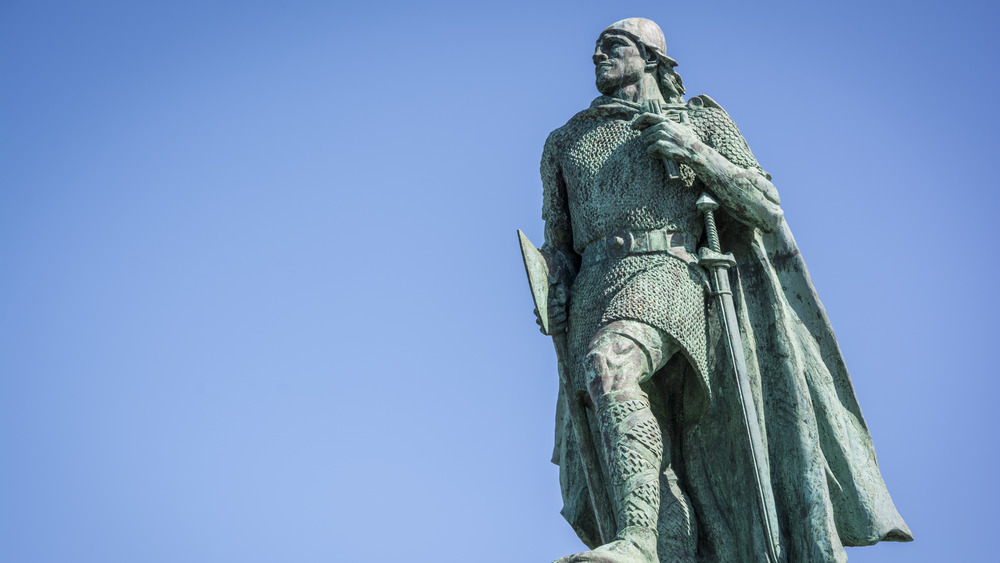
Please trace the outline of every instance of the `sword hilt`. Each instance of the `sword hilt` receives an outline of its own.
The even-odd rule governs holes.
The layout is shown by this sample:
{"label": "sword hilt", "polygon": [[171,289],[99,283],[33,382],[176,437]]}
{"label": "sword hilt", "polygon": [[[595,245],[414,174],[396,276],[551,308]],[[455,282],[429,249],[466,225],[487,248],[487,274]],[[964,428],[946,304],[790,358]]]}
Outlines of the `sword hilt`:
{"label": "sword hilt", "polygon": [[[668,180],[675,180],[681,178],[678,164],[672,160],[668,159],[663,159],[663,162]],[[642,107],[642,111],[659,115],[663,113],[663,109],[659,99],[648,99],[643,102]]]}
{"label": "sword hilt", "polygon": [[717,253],[721,253],[721,247],[717,229],[714,218],[714,210],[719,207],[718,203],[707,193],[703,193],[696,202],[696,206],[704,215],[706,228],[710,250]]}

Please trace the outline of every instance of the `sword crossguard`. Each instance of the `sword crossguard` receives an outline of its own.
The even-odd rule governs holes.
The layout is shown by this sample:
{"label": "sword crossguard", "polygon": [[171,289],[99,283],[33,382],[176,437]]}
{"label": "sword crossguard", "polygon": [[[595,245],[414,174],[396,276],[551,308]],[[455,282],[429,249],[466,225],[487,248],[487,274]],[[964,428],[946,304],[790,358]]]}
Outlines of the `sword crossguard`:
{"label": "sword crossguard", "polygon": [[736,261],[732,253],[723,254],[704,247],[699,250],[698,264],[706,268],[722,267],[729,268],[736,266]]}

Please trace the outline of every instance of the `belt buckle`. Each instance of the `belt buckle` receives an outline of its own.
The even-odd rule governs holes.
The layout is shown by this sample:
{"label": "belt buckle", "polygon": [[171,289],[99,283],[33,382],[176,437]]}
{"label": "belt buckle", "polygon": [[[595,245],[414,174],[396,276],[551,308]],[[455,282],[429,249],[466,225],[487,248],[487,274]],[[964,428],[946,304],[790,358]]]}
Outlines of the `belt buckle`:
{"label": "belt buckle", "polygon": [[623,258],[631,252],[634,244],[634,238],[631,232],[627,230],[619,230],[608,236],[605,240],[606,251],[609,258]]}

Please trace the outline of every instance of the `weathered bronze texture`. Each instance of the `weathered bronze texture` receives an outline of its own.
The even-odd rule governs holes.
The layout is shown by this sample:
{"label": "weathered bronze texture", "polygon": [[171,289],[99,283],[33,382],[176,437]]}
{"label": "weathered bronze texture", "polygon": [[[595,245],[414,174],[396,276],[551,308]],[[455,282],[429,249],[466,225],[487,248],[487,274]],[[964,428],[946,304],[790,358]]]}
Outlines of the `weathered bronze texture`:
{"label": "weathered bronze texture", "polygon": [[599,98],[547,138],[541,162],[545,243],[537,250],[519,233],[540,327],[556,341],[561,386],[553,461],[560,466],[565,517],[591,551],[560,558],[559,563],[736,561],[809,562],[847,561],[843,546],[913,539],[895,508],[878,469],[874,449],[830,324],[783,216],[778,193],[728,114],[707,95],[684,99],[685,89],[660,27],[648,19],[632,18],[612,24],[599,35],[593,56]]}

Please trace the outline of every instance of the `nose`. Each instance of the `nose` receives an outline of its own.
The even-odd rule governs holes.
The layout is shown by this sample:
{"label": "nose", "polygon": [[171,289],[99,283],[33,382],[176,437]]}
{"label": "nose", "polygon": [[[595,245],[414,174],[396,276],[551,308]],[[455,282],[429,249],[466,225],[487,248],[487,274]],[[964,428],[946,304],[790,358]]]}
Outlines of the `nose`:
{"label": "nose", "polygon": [[595,65],[596,65],[605,60],[608,59],[608,56],[602,52],[600,46],[595,48],[594,54],[592,58]]}

